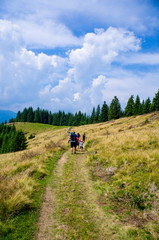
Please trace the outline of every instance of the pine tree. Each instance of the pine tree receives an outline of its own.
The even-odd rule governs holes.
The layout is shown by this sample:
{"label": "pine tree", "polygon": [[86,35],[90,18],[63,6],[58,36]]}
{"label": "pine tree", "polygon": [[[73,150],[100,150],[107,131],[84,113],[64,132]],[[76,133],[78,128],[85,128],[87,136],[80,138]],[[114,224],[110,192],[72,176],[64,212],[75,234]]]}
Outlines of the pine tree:
{"label": "pine tree", "polygon": [[72,113],[68,113],[68,118],[67,123],[68,121],[68,126],[72,126],[73,122],[73,119],[74,117]]}
{"label": "pine tree", "polygon": [[27,122],[33,122],[34,120],[34,115],[33,108],[31,107],[29,107],[27,115]]}
{"label": "pine tree", "polygon": [[97,123],[100,121],[100,105],[98,105],[96,109],[95,115],[94,122]]}
{"label": "pine tree", "polygon": [[145,102],[144,105],[143,109],[143,113],[150,113],[151,101],[149,97],[148,97]]}
{"label": "pine tree", "polygon": [[52,114],[50,110],[48,118],[48,124],[50,124],[51,126],[53,119]]}
{"label": "pine tree", "polygon": [[124,116],[132,116],[134,111],[134,97],[132,94],[128,101],[126,106],[124,114],[126,115]]}
{"label": "pine tree", "polygon": [[54,113],[53,116],[52,124],[56,126],[60,125],[59,124],[58,113]]}
{"label": "pine tree", "polygon": [[60,120],[60,126],[66,126],[66,116],[64,111],[63,110]]}
{"label": "pine tree", "polygon": [[21,122],[22,118],[21,120],[21,112],[19,110],[16,117],[16,122]]}
{"label": "pine tree", "polygon": [[76,111],[73,122],[73,126],[78,126],[78,115]]}
{"label": "pine tree", "polygon": [[26,149],[27,145],[26,137],[25,137],[24,133],[20,130],[16,132],[16,134],[14,144],[14,152],[17,151]]}
{"label": "pine tree", "polygon": [[91,124],[95,122],[95,108],[94,106],[90,117],[89,122]]}
{"label": "pine tree", "polygon": [[34,113],[34,123],[40,123],[40,111],[39,106],[36,111]]}
{"label": "pine tree", "polygon": [[109,120],[113,119],[117,119],[121,117],[121,108],[118,98],[115,96],[110,105],[109,112]]}
{"label": "pine tree", "polygon": [[156,93],[154,98],[153,99],[151,106],[151,111],[159,111],[159,89],[157,93]]}
{"label": "pine tree", "polygon": [[28,112],[27,108],[25,108],[22,113],[21,116],[21,122],[27,122],[27,116]]}
{"label": "pine tree", "polygon": [[108,113],[109,109],[107,103],[106,105],[106,101],[105,100],[102,106],[100,115],[99,120],[100,122],[104,122],[108,121]]}
{"label": "pine tree", "polygon": [[80,125],[86,125],[87,123],[87,118],[86,113],[84,114],[82,114],[82,119],[81,117]]}
{"label": "pine tree", "polygon": [[134,105],[133,114],[136,115],[141,115],[142,113],[142,104],[141,104],[139,96],[137,95]]}

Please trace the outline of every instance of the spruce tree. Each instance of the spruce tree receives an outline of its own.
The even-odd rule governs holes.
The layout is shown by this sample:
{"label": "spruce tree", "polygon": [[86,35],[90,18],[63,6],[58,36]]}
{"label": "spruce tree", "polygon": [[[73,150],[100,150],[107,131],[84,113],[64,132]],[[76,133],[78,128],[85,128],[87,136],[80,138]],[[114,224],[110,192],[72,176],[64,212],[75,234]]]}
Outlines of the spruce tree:
{"label": "spruce tree", "polygon": [[108,121],[108,113],[109,109],[107,103],[106,105],[106,101],[104,101],[104,102],[101,109],[100,117],[99,118],[100,122],[104,122]]}
{"label": "spruce tree", "polygon": [[144,105],[143,109],[143,113],[150,113],[151,101],[149,97],[148,97],[145,102]]}
{"label": "spruce tree", "polygon": [[109,112],[109,120],[113,119],[117,119],[121,117],[121,108],[118,98],[115,96],[110,105]]}
{"label": "spruce tree", "polygon": [[86,114],[87,113],[83,114],[80,122],[80,125],[84,125],[87,124],[87,118]]}
{"label": "spruce tree", "polygon": [[66,116],[64,111],[63,110],[60,120],[60,126],[66,126]]}
{"label": "spruce tree", "polygon": [[34,123],[40,123],[40,111],[39,106],[36,111],[34,113]]}
{"label": "spruce tree", "polygon": [[133,115],[134,107],[134,97],[132,94],[131,97],[129,99],[125,108],[125,113],[124,111],[125,116],[128,116],[126,117],[131,116]]}
{"label": "spruce tree", "polygon": [[159,111],[159,89],[157,93],[156,93],[154,98],[153,99],[151,106],[151,111]]}
{"label": "spruce tree", "polygon": [[74,126],[78,126],[78,116],[77,111],[74,116],[73,125]]}
{"label": "spruce tree", "polygon": [[27,115],[27,122],[33,122],[34,120],[34,115],[33,108],[31,107],[29,107]]}
{"label": "spruce tree", "polygon": [[59,126],[59,122],[58,113],[54,113],[53,115],[53,119],[52,124],[56,126]]}
{"label": "spruce tree", "polygon": [[24,109],[21,115],[21,121],[23,122],[27,122],[27,116],[28,112],[27,108],[24,108]]}
{"label": "spruce tree", "polygon": [[93,107],[92,113],[90,117],[89,122],[91,124],[95,122],[95,113],[96,115],[95,107]]}
{"label": "spruce tree", "polygon": [[48,124],[50,124],[51,126],[53,119],[52,114],[50,110],[48,118]]}
{"label": "spruce tree", "polygon": [[100,121],[100,105],[98,105],[96,109],[95,115],[94,122],[97,123]]}
{"label": "spruce tree", "polygon": [[68,116],[68,126],[72,126],[74,118],[73,114],[69,113]]}
{"label": "spruce tree", "polygon": [[142,113],[142,104],[141,104],[139,96],[137,95],[134,105],[134,107],[133,114],[136,115],[141,115]]}
{"label": "spruce tree", "polygon": [[21,120],[21,112],[19,110],[16,117],[16,122],[21,122],[22,118]]}

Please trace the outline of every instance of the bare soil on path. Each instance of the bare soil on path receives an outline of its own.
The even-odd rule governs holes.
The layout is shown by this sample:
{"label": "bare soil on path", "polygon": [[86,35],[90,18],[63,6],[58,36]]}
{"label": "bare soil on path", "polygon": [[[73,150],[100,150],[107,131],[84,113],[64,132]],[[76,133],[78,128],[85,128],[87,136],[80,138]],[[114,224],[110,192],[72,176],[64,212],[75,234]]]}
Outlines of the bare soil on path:
{"label": "bare soil on path", "polygon": [[[51,186],[49,184],[46,188],[46,190],[43,198],[43,202],[41,207],[39,220],[38,225],[38,232],[36,238],[36,240],[51,240],[53,239],[52,234],[52,228],[53,228],[55,224],[55,220],[53,216],[53,214],[55,206],[55,194]],[[59,176],[63,173],[62,172],[63,165],[66,161],[67,159],[65,154],[63,154],[63,155],[58,161],[57,167],[55,171],[54,169],[53,175],[54,173],[54,172],[58,172]]]}

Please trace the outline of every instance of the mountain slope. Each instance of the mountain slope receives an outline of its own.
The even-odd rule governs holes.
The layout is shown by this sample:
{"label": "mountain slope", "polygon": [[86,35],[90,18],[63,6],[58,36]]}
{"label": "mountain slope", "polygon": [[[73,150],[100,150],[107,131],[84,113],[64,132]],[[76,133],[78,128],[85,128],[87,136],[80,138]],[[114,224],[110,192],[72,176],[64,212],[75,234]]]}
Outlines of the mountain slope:
{"label": "mountain slope", "polygon": [[15,118],[17,114],[14,112],[7,110],[0,110],[0,123],[3,122],[5,122],[6,119],[7,123],[11,118]]}
{"label": "mountain slope", "polygon": [[[84,152],[77,151],[77,154],[72,155],[68,150],[69,146],[68,141],[69,136],[68,127],[64,128],[51,126],[46,129],[43,124],[20,123],[16,124],[17,129],[23,128],[28,134],[35,133],[35,138],[28,140],[28,149],[21,152],[6,154],[1,155],[0,168],[0,205],[0,213],[2,217],[0,221],[0,225],[3,231],[2,237],[7,240],[28,239],[35,239],[35,229],[37,229],[38,214],[40,205],[43,199],[47,207],[53,206],[49,211],[48,222],[49,220],[49,230],[47,225],[43,232],[45,236],[39,239],[49,239],[49,233],[56,239],[109,239],[116,240],[120,239],[124,240],[159,239],[159,167],[159,112],[152,113],[140,116],[123,118],[107,122],[77,127],[72,127],[72,131],[82,134],[86,132],[86,140],[84,148]],[[48,181],[50,175],[50,180],[46,183],[50,187],[50,193],[53,198],[51,202],[45,201],[47,196],[37,195],[44,186],[45,181]],[[56,161],[63,151],[67,151],[57,163]],[[42,210],[40,218],[44,219]],[[58,155],[55,160],[56,153]],[[23,234],[25,230],[25,237]]]}

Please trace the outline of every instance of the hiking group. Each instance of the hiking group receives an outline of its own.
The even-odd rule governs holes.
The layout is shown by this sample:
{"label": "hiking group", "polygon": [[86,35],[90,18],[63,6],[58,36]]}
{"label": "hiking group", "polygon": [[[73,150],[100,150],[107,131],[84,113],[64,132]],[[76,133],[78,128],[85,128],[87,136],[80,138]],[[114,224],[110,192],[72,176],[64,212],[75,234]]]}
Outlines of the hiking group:
{"label": "hiking group", "polygon": [[84,145],[85,139],[85,134],[84,132],[83,137],[84,138],[80,139],[80,135],[78,132],[77,134],[74,132],[72,132],[70,136],[70,139],[69,139],[71,146],[71,152],[73,155],[73,151],[74,149],[74,154],[76,154],[76,152],[79,148],[81,153],[82,152],[83,152]]}

